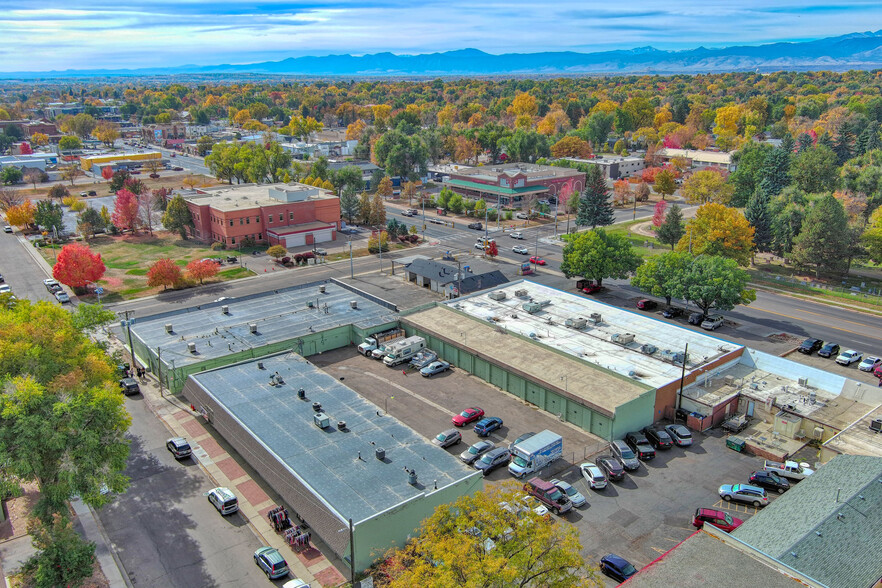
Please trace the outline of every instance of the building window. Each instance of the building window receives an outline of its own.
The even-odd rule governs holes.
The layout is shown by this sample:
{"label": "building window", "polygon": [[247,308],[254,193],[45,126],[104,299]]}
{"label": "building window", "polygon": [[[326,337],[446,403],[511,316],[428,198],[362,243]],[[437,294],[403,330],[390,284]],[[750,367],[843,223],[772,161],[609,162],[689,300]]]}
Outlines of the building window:
{"label": "building window", "polygon": [[233,237],[231,239],[231,244],[236,244],[236,239],[237,238]]}
{"label": "building window", "polygon": [[244,218],[240,218],[239,221],[240,219],[240,225],[244,225]]}
{"label": "building window", "polygon": [[230,219],[229,224],[232,228],[233,225],[233,221],[234,220]]}
{"label": "building window", "polygon": [[245,223],[249,225],[250,225],[250,217],[246,217],[245,219]]}
{"label": "building window", "polygon": [[258,240],[263,240],[262,233],[258,233]]}
{"label": "building window", "polygon": [[273,222],[273,215],[268,215],[268,221],[271,225]]}
{"label": "building window", "polygon": [[255,219],[256,224],[259,224],[260,222],[260,217],[258,216],[256,216]]}
{"label": "building window", "polygon": [[289,212],[289,220],[293,221],[294,219],[294,217],[293,212]]}

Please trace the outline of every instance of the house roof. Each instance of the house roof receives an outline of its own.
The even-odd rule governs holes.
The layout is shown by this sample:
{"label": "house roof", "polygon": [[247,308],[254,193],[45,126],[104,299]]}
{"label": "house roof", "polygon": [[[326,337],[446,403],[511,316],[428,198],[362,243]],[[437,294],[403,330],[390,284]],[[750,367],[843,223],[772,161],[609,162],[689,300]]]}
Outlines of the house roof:
{"label": "house roof", "polygon": [[[417,258],[406,265],[407,270],[419,276],[438,282],[442,286],[459,283],[458,267],[428,259]],[[492,288],[509,281],[499,270],[489,269],[483,272],[479,266],[475,272],[465,270],[462,275],[461,293],[468,293],[488,288]]]}
{"label": "house roof", "polygon": [[831,588],[863,588],[873,585],[882,577],[882,466],[882,458],[856,455],[840,455],[831,460],[733,532],[734,537]]}
{"label": "house roof", "polygon": [[476,190],[501,195],[514,196],[528,194],[537,194],[547,192],[548,188],[540,185],[515,188],[504,187],[493,184],[487,184],[456,179],[448,179],[441,184]]}

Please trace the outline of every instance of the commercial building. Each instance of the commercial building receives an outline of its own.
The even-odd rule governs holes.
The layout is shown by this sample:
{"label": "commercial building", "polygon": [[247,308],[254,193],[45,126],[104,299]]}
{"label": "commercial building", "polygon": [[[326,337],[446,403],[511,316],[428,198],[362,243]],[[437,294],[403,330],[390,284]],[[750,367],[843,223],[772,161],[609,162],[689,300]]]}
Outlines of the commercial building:
{"label": "commercial building", "polygon": [[417,533],[421,522],[437,507],[484,488],[481,473],[462,464],[455,456],[431,444],[426,438],[404,425],[296,353],[287,352],[191,375],[183,391],[188,400],[309,526],[310,532],[320,537],[336,554],[359,574],[391,547],[400,546]]}
{"label": "commercial building", "polygon": [[675,158],[681,158],[687,160],[691,168],[696,169],[712,168],[730,171],[734,171],[734,167],[731,160],[732,153],[727,152],[683,149],[667,148],[663,148],[656,151],[655,155],[663,159],[663,161],[668,162]]}
{"label": "commercial building", "polygon": [[626,157],[600,157],[592,159],[564,158],[569,161],[591,165],[596,165],[602,169],[605,179],[614,180],[635,176],[640,174],[645,168],[645,158],[642,156],[628,156]]}
{"label": "commercial building", "polygon": [[21,133],[23,139],[28,140],[33,134],[37,133],[44,134],[51,138],[59,135],[58,129],[54,123],[44,120],[31,120],[23,119],[21,120],[10,120],[0,121],[0,131],[5,131],[11,127],[16,127]]}
{"label": "commercial building", "polygon": [[257,243],[280,244],[290,249],[336,240],[341,220],[339,198],[331,192],[323,189],[293,182],[263,185],[245,184],[196,189],[180,193],[188,205],[194,224],[190,229],[193,238],[205,242],[219,242],[233,249],[248,240]]}
{"label": "commercial building", "polygon": [[107,163],[118,161],[145,162],[151,160],[162,160],[162,154],[158,151],[153,152],[147,152],[113,153],[89,156],[80,158],[80,165],[83,170],[89,171],[94,164]]}
{"label": "commercial building", "polygon": [[449,298],[497,287],[508,282],[507,278],[498,270],[488,264],[476,264],[471,262],[460,270],[459,266],[418,257],[405,265],[403,273],[405,281],[444,295]]}
{"label": "commercial building", "polygon": [[523,208],[525,204],[557,195],[565,190],[580,192],[585,187],[585,174],[574,169],[526,163],[513,163],[479,167],[460,167],[449,172],[449,176],[442,181],[442,185],[465,197],[477,200],[482,199],[492,206],[515,208]]}
{"label": "commercial building", "polygon": [[171,147],[183,144],[187,138],[187,125],[181,121],[180,123],[157,124],[146,125],[141,128],[141,138],[150,143],[158,144],[164,147]]}
{"label": "commercial building", "polygon": [[58,154],[54,153],[45,153],[39,152],[25,155],[0,156],[0,169],[7,167],[16,167],[23,170],[28,169],[37,169],[45,171],[49,165],[57,164],[58,160]]}

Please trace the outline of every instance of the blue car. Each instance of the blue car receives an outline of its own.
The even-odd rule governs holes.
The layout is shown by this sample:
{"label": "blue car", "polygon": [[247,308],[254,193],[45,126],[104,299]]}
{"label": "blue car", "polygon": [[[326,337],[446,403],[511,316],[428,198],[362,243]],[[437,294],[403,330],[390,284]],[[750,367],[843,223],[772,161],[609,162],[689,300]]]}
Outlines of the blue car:
{"label": "blue car", "polygon": [[450,363],[443,361],[433,361],[433,362],[420,369],[420,374],[424,377],[430,377],[436,374],[441,373],[450,369]]}
{"label": "blue car", "polygon": [[638,572],[636,568],[625,559],[614,554],[609,554],[601,558],[600,563],[600,570],[609,577],[619,582],[623,582]]}
{"label": "blue car", "polygon": [[474,430],[477,435],[481,437],[486,437],[492,432],[500,428],[503,424],[503,420],[498,417],[488,417],[481,420],[475,425]]}

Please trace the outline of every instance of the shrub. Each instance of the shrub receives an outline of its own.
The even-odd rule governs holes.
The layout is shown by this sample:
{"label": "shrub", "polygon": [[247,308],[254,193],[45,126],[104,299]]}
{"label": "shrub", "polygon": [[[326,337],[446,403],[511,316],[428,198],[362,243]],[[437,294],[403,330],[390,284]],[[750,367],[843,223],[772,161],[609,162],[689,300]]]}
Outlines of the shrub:
{"label": "shrub", "polygon": [[210,249],[214,251],[220,250],[224,250],[226,247],[224,243],[223,242],[215,241],[210,245]]}

